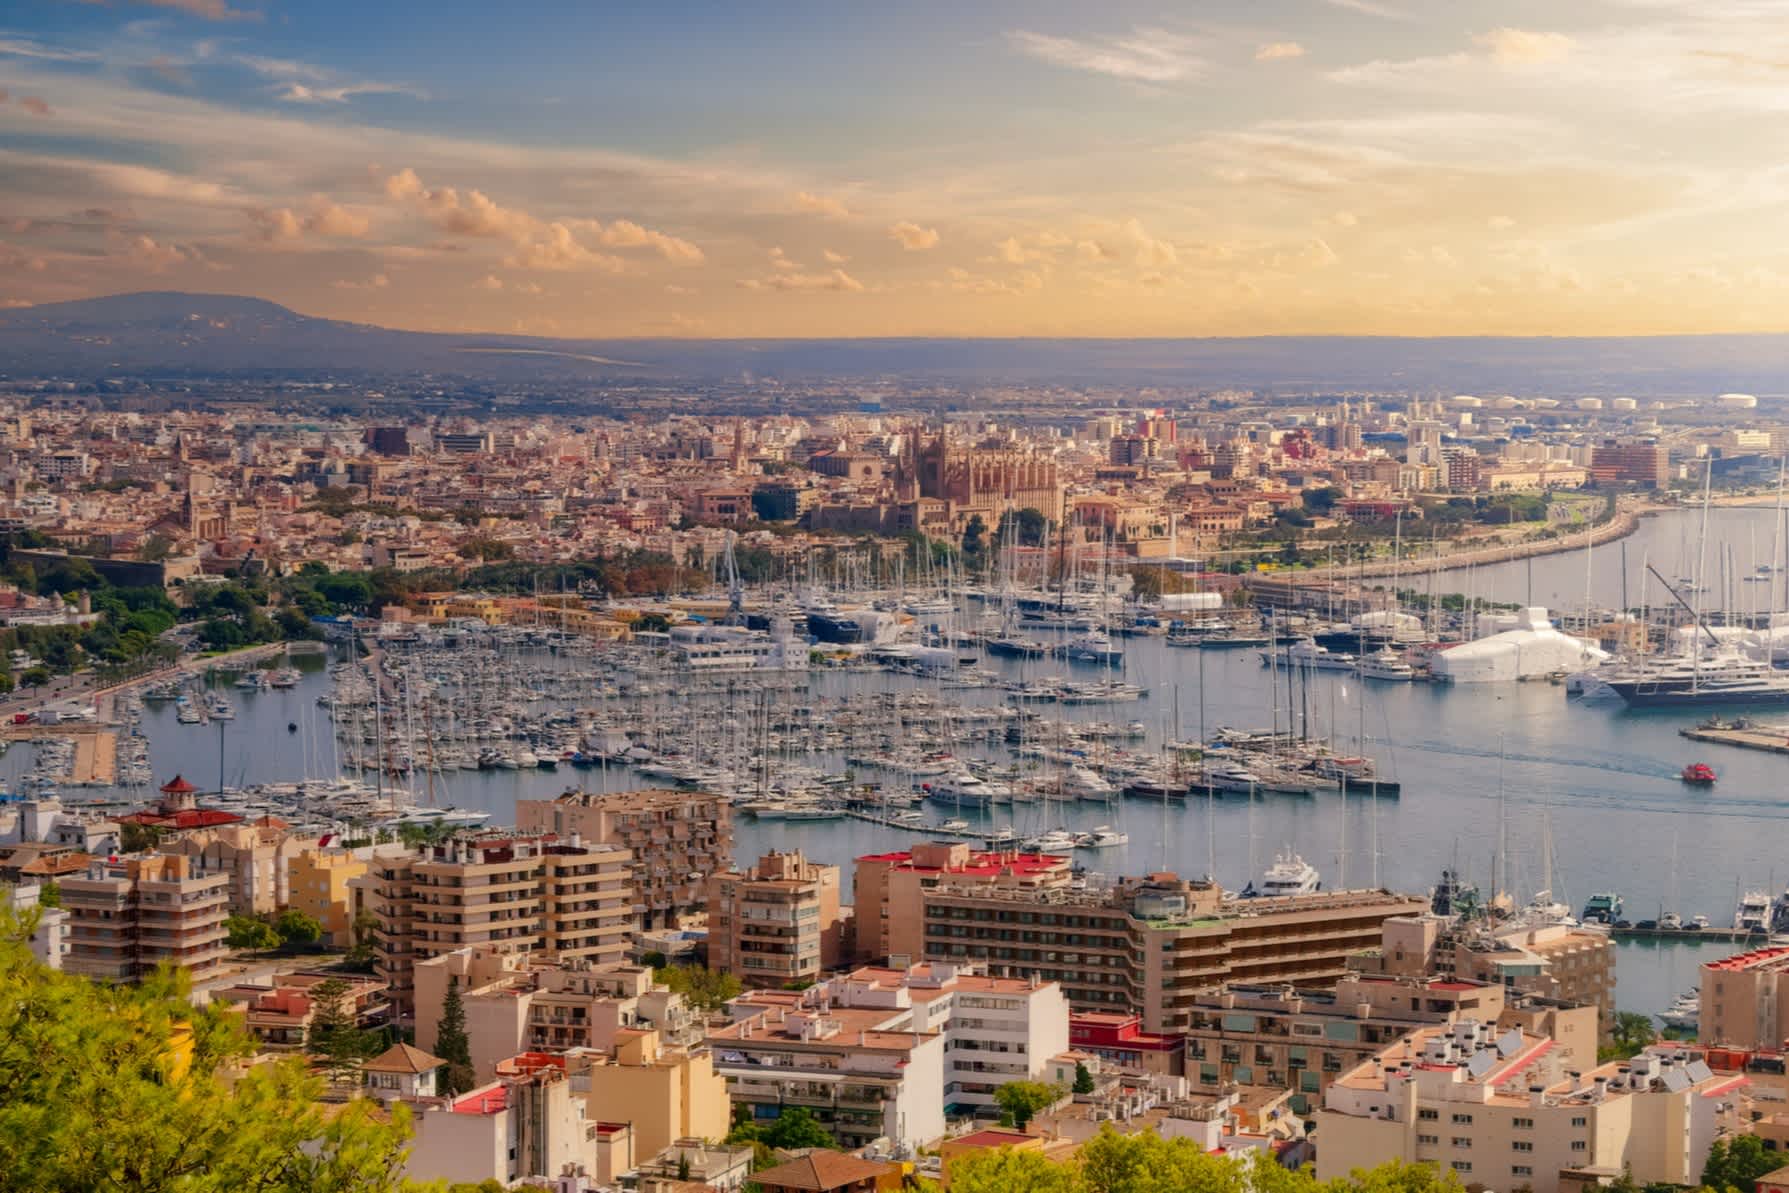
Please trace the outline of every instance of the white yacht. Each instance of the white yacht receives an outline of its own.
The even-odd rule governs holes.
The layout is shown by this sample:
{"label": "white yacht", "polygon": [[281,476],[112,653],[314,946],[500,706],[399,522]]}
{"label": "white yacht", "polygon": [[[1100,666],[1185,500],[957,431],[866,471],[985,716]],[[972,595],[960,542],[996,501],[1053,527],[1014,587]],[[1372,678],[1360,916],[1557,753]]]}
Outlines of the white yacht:
{"label": "white yacht", "polygon": [[1264,665],[1278,664],[1318,670],[1354,671],[1357,665],[1355,655],[1343,652],[1332,652],[1308,637],[1276,648],[1261,651],[1260,656]]}
{"label": "white yacht", "polygon": [[1114,829],[1107,825],[1101,825],[1080,836],[1077,847],[1085,849],[1099,849],[1127,845],[1131,839],[1127,833]]}
{"label": "white yacht", "polygon": [[1768,935],[1771,925],[1771,897],[1766,891],[1752,890],[1744,893],[1740,898],[1736,908],[1733,924],[1735,931]]}
{"label": "white yacht", "polygon": [[1699,1024],[1699,991],[1692,990],[1680,995],[1669,1008],[1658,1016],[1666,1027],[1684,1031],[1697,1031]]}
{"label": "white yacht", "polygon": [[1402,654],[1387,646],[1362,657],[1359,662],[1359,674],[1365,678],[1394,682],[1408,682],[1414,679],[1416,672]]}
{"label": "white yacht", "polygon": [[1067,854],[1077,847],[1076,837],[1064,829],[1054,829],[1026,839],[1020,844],[1023,851],[1047,854]]}
{"label": "white yacht", "polygon": [[1322,887],[1319,871],[1296,853],[1287,852],[1277,855],[1274,864],[1267,869],[1263,876],[1259,893],[1264,897],[1274,897],[1314,893]]}

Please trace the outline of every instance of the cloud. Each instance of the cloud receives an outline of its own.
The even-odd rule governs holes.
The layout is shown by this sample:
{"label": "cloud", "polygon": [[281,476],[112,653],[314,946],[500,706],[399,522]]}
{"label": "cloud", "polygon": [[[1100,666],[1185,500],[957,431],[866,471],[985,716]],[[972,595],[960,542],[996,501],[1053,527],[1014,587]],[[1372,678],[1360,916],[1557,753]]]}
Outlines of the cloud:
{"label": "cloud", "polygon": [[764,279],[746,279],[739,284],[744,288],[754,290],[773,290],[789,292],[813,292],[820,291],[844,293],[863,292],[866,288],[864,284],[843,271],[836,268],[821,274],[779,273]]}
{"label": "cloud", "polygon": [[1186,80],[1204,73],[1207,65],[1197,52],[1201,45],[1197,40],[1156,28],[1139,27],[1124,35],[1077,39],[1021,30],[1009,31],[1006,35],[1009,45],[1026,56],[1055,66],[1129,80],[1157,84]]}
{"label": "cloud", "polygon": [[96,62],[101,56],[94,52],[51,46],[28,39],[0,35],[0,56],[11,56],[53,62]]}
{"label": "cloud", "polygon": [[299,104],[342,104],[357,95],[396,94],[426,100],[427,94],[409,85],[371,80],[359,80],[344,78],[329,69],[299,60],[243,54],[232,59],[235,63],[265,78],[281,83],[275,97],[282,101]]}
{"label": "cloud", "polygon": [[473,285],[477,288],[492,291],[501,291],[504,287],[504,282],[494,275],[487,275]]}
{"label": "cloud", "polygon": [[125,241],[123,255],[133,263],[156,273],[175,265],[182,264],[196,257],[191,251],[172,244],[158,242],[147,234],[139,234]]}
{"label": "cloud", "polygon": [[888,236],[900,243],[905,251],[923,251],[932,249],[940,243],[940,236],[936,229],[922,227],[910,221],[899,221],[888,228]]}
{"label": "cloud", "polygon": [[1494,215],[1487,218],[1485,226],[1494,231],[1506,231],[1515,227],[1516,221],[1511,217],[1504,215]]}
{"label": "cloud", "polygon": [[829,249],[824,249],[822,252],[823,259],[828,263],[834,265],[842,265],[847,263],[851,260],[848,255]]}
{"label": "cloud", "polygon": [[769,252],[771,268],[779,272],[798,272],[803,268],[799,263],[789,258],[782,247],[778,246],[772,248]]}
{"label": "cloud", "polygon": [[48,117],[53,113],[49,104],[41,98],[36,96],[24,96],[19,99],[19,105],[25,110],[33,115],[41,117]]}
{"label": "cloud", "polygon": [[1010,280],[977,275],[959,267],[953,267],[947,270],[949,288],[955,292],[976,295],[1016,295],[1041,289],[1043,282],[1042,276],[1035,271],[1027,270],[1013,276]]}
{"label": "cloud", "polygon": [[1574,44],[1572,38],[1556,32],[1538,32],[1501,27],[1474,37],[1474,42],[1489,52],[1493,60],[1500,65],[1516,66],[1541,64],[1559,61],[1569,56]]}
{"label": "cloud", "polygon": [[1279,41],[1262,44],[1257,50],[1253,58],[1259,62],[1288,60],[1304,57],[1307,53],[1306,47],[1296,42]]}
{"label": "cloud", "polygon": [[795,210],[805,213],[816,214],[835,219],[844,219],[850,215],[850,211],[842,201],[832,197],[815,194],[807,191],[800,191],[795,193],[792,200]]}
{"label": "cloud", "polygon": [[686,240],[644,227],[627,220],[615,220],[603,227],[598,235],[600,243],[609,247],[651,247],[667,260],[688,265],[704,261],[704,253],[698,246]]}
{"label": "cloud", "polygon": [[1402,20],[1407,19],[1407,14],[1401,10],[1372,0],[1323,0],[1334,7],[1385,19]]}
{"label": "cloud", "polygon": [[1120,224],[1120,232],[1129,242],[1134,252],[1136,264],[1148,268],[1157,268],[1178,264],[1178,253],[1173,244],[1149,234],[1139,220],[1133,217]]}
{"label": "cloud", "polygon": [[377,273],[364,281],[344,280],[331,281],[332,288],[344,290],[375,290],[388,288],[390,284],[389,277],[383,273]]}
{"label": "cloud", "polygon": [[413,168],[406,167],[387,178],[384,184],[384,190],[389,197],[398,200],[406,200],[421,194],[425,188]]}
{"label": "cloud", "polygon": [[1358,226],[1359,218],[1354,212],[1343,210],[1334,213],[1328,217],[1327,222],[1336,227],[1351,228]]}
{"label": "cloud", "polygon": [[370,231],[370,221],[364,216],[357,214],[322,196],[314,196],[307,211],[301,215],[288,208],[249,208],[247,215],[257,228],[263,240],[273,241],[298,239],[306,234],[336,238],[363,238]]}
{"label": "cloud", "polygon": [[[262,14],[254,10],[231,8],[225,0],[137,0],[147,6],[174,10],[209,20],[223,21],[262,20]],[[91,4],[95,0],[83,0]]]}
{"label": "cloud", "polygon": [[462,195],[455,187],[427,187],[413,168],[407,167],[386,177],[383,186],[387,197],[416,206],[426,217],[450,234],[467,237],[507,239],[525,248],[517,260],[541,268],[571,268],[580,262],[611,270],[620,263],[618,258],[592,252],[575,235],[585,235],[606,248],[651,248],[666,260],[680,264],[696,264],[705,260],[703,251],[693,243],[622,218],[606,224],[594,219],[547,221],[519,209],[502,206],[478,189]]}
{"label": "cloud", "polygon": [[611,273],[624,273],[628,266],[621,258],[592,250],[578,241],[567,224],[556,222],[548,225],[540,238],[524,244],[505,262],[508,267],[544,270],[564,270],[589,269]]}
{"label": "cloud", "polygon": [[1029,259],[1029,255],[1019,240],[1015,237],[1008,237],[996,244],[995,248],[998,259],[1006,264],[1021,265]]}

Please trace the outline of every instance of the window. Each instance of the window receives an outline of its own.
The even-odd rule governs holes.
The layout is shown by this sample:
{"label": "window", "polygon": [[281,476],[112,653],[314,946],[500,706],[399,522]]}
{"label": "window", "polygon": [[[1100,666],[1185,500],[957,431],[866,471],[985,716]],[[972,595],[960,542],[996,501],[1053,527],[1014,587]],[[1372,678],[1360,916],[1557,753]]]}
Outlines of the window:
{"label": "window", "polygon": [[1513,1165],[1511,1171],[1513,1176],[1521,1177],[1532,1176],[1533,1170],[1531,1166],[1521,1165]]}
{"label": "window", "polygon": [[1455,1172],[1466,1173],[1471,1172],[1472,1168],[1471,1163],[1467,1161],[1456,1160],[1451,1162],[1451,1167]]}
{"label": "window", "polygon": [[1575,1152],[1587,1151],[1587,1142],[1580,1140],[1571,1142],[1571,1150]]}
{"label": "window", "polygon": [[1456,1113],[1452,1115],[1452,1122],[1456,1125],[1471,1125],[1473,1121],[1473,1116],[1469,1114]]}
{"label": "window", "polygon": [[1418,1145],[1434,1145],[1438,1144],[1438,1136],[1427,1134],[1418,1134],[1417,1139]]}
{"label": "window", "polygon": [[1464,1137],[1456,1136],[1451,1138],[1452,1147],[1465,1149],[1472,1147],[1472,1141],[1470,1137]]}
{"label": "window", "polygon": [[1571,1118],[1571,1127],[1579,1128],[1587,1126],[1587,1117],[1581,1116]]}
{"label": "window", "polygon": [[1434,1121],[1438,1119],[1438,1111],[1434,1109],[1426,1108],[1418,1110],[1417,1116],[1420,1121]]}
{"label": "window", "polygon": [[1533,1152],[1533,1143],[1529,1141],[1523,1141],[1519,1140],[1512,1143],[1512,1150],[1519,1152]]}
{"label": "window", "polygon": [[1514,1118],[1511,1125],[1516,1129],[1532,1129],[1534,1125],[1532,1118]]}

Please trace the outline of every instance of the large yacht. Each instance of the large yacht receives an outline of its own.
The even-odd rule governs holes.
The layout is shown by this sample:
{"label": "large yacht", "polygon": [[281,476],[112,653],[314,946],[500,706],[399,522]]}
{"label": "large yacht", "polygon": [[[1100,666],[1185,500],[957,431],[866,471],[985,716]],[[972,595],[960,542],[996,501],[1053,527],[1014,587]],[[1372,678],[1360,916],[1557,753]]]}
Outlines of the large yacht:
{"label": "large yacht", "polygon": [[1789,676],[1766,661],[1726,649],[1702,656],[1677,656],[1669,659],[1609,668],[1595,674],[1598,679],[1629,705],[1637,707],[1685,707],[1703,704],[1789,703]]}
{"label": "large yacht", "polygon": [[1750,890],[1741,895],[1736,908],[1733,925],[1737,932],[1765,935],[1770,932],[1772,917],[1772,899],[1766,891]]}
{"label": "large yacht", "polygon": [[1264,897],[1274,897],[1314,893],[1322,887],[1319,871],[1296,853],[1281,853],[1263,875],[1259,893]]}

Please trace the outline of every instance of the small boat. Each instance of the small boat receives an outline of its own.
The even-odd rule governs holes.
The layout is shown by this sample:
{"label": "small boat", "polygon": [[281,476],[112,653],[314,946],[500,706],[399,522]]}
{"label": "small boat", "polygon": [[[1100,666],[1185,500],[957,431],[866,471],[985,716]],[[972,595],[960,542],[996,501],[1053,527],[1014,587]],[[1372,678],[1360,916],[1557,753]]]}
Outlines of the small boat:
{"label": "small boat", "polygon": [[1705,763],[1693,763],[1684,767],[1680,775],[1682,782],[1692,785],[1705,786],[1712,786],[1716,781],[1717,776],[1713,769]]}
{"label": "small boat", "polygon": [[1699,991],[1692,990],[1680,995],[1668,1009],[1660,1014],[1659,1018],[1666,1027],[1682,1031],[1696,1031],[1699,1024]]}
{"label": "small boat", "polygon": [[964,832],[968,831],[970,827],[969,822],[959,819],[945,820],[939,827],[943,830],[955,832]]}
{"label": "small boat", "polygon": [[1098,849],[1127,845],[1131,839],[1127,833],[1114,829],[1107,825],[1101,825],[1081,835],[1077,842],[1077,847],[1084,849]]}
{"label": "small boat", "polygon": [[1617,893],[1609,892],[1594,893],[1587,902],[1580,918],[1587,923],[1594,922],[1611,924],[1620,918],[1623,907],[1622,897]]}

